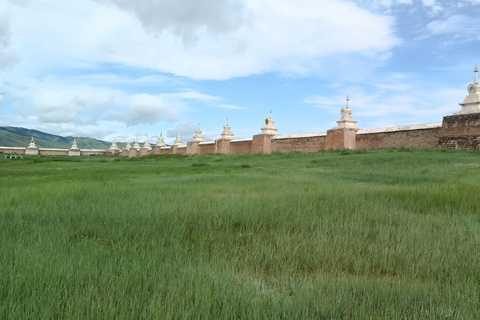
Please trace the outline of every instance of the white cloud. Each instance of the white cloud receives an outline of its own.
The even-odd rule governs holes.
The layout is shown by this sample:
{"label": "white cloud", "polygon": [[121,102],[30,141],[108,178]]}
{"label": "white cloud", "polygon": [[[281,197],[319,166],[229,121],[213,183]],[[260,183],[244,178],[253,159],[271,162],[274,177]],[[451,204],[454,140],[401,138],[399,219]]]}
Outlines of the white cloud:
{"label": "white cloud", "polygon": [[101,117],[103,112],[115,105],[115,98],[120,94],[115,90],[104,88],[94,88],[84,84],[73,85],[65,84],[53,77],[47,77],[44,81],[40,81],[29,79],[24,79],[15,86],[11,86],[6,88],[10,93],[10,98],[17,113],[23,117],[36,116],[38,120],[43,123],[64,123],[71,122],[92,124],[96,124]]}
{"label": "white cloud", "polygon": [[350,2],[339,0],[320,1],[312,0],[248,0],[244,2],[235,1],[203,0],[177,0],[130,2],[120,0],[102,1],[62,2],[51,0],[44,0],[17,8],[12,21],[13,41],[18,44],[26,66],[34,70],[51,66],[86,67],[102,62],[154,69],[159,71],[196,79],[226,79],[268,72],[285,72],[301,74],[317,73],[322,67],[318,60],[329,55],[348,54],[358,54],[375,59],[391,49],[400,42],[395,35],[393,18],[372,13]]}
{"label": "white cloud", "polygon": [[478,39],[478,30],[480,27],[480,22],[473,20],[473,21],[466,16],[462,15],[453,15],[444,20],[436,20],[431,22],[427,25],[427,29],[430,33],[435,35],[446,34],[475,35]]}
{"label": "white cloud", "polygon": [[226,109],[232,109],[243,110],[248,108],[246,107],[238,106],[226,104],[222,104],[218,106],[221,108]]}
{"label": "white cloud", "polygon": [[[121,132],[125,130],[123,124],[106,121],[100,121],[98,125],[71,123],[42,123],[38,121],[38,117],[34,116],[23,117],[21,116],[6,116],[4,117],[0,117],[0,125],[8,126],[14,124],[19,127],[28,128],[62,136],[85,137],[94,137],[98,139],[106,139],[106,141],[112,141],[107,137],[113,137],[115,132]],[[28,145],[28,141],[26,141],[26,146]]]}
{"label": "white cloud", "polygon": [[10,20],[8,17],[6,6],[0,3],[0,71],[15,64],[19,60],[18,55],[16,51],[12,45],[11,37],[10,24],[9,25]]}
{"label": "white cloud", "polygon": [[167,97],[170,99],[190,99],[206,101],[213,101],[222,100],[220,99],[222,98],[209,95],[208,95],[194,91],[183,91],[185,92],[180,92],[164,94],[163,96]]}
{"label": "white cloud", "polygon": [[[416,78],[399,76],[386,77],[392,80],[386,84],[372,80],[370,89],[359,87],[349,87],[347,92],[351,92],[349,105],[353,111],[353,115],[356,120],[363,119],[358,123],[359,127],[371,128],[410,124],[417,124],[441,120],[444,116],[460,110],[458,104],[466,94],[466,90],[452,89],[442,84],[434,85],[430,83],[426,84]],[[315,96],[307,98],[303,101],[332,113],[338,113],[341,107],[345,107],[345,97],[340,95],[331,96]],[[425,88],[433,88],[426,91]]]}
{"label": "white cloud", "polygon": [[179,120],[179,113],[189,110],[192,104],[216,104],[221,98],[204,94],[194,90],[156,94],[140,93],[129,93],[119,89],[112,89],[99,85],[93,86],[85,84],[70,83],[64,79],[50,75],[41,80],[37,80],[29,78],[11,78],[12,81],[5,84],[3,89],[8,93],[9,104],[13,105],[17,114],[24,118],[33,117],[41,123],[54,123],[58,124],[73,123],[81,126],[98,124],[102,121],[113,121],[132,126],[143,124],[154,124],[161,121],[173,123]]}
{"label": "white cloud", "polygon": [[311,97],[304,99],[304,102],[307,103],[315,105],[317,107],[328,110],[331,112],[335,112],[334,110],[338,107],[341,100],[339,97],[335,98],[320,96],[313,96],[315,97]]}
{"label": "white cloud", "polygon": [[179,100],[172,100],[160,95],[151,95],[143,93],[145,94],[137,94],[130,97],[130,100],[124,108],[124,112],[117,120],[120,118],[128,125],[133,125],[141,123],[152,124],[161,121],[174,122],[178,120],[178,112],[185,108],[185,105]]}
{"label": "white cloud", "polygon": [[422,0],[422,2],[423,6],[430,7],[435,5],[436,3],[436,1],[434,0]]}
{"label": "white cloud", "polygon": [[422,0],[422,4],[424,7],[429,9],[433,15],[435,15],[443,11],[444,11],[444,7],[435,0]]}
{"label": "white cloud", "polygon": [[175,122],[179,120],[179,114],[186,111],[189,108],[187,100],[207,101],[215,101],[221,98],[211,96],[197,92],[189,92],[167,93],[164,94],[152,95],[144,93],[140,94],[136,94],[130,97],[128,102],[124,107],[123,113],[110,117],[110,118],[123,121],[128,125],[145,124],[152,124],[160,121]]}
{"label": "white cloud", "polygon": [[[193,135],[195,131],[198,127],[198,125],[192,122],[188,122],[190,123],[181,123],[174,127],[173,129],[167,130],[167,137],[171,138],[175,138],[180,132],[181,138],[182,136],[182,141],[187,141],[192,140]],[[191,135],[192,137],[189,136]]]}
{"label": "white cloud", "polygon": [[219,34],[229,33],[239,28],[243,22],[246,9],[242,2],[238,0],[194,0],[156,1],[148,0],[140,1],[118,0],[98,0],[101,2],[111,2],[127,12],[134,14],[142,24],[145,29],[160,34],[165,30],[181,38],[184,43],[190,44],[198,41],[204,31],[208,33]]}
{"label": "white cloud", "polygon": [[395,5],[402,5],[411,4],[414,2],[411,0],[361,0],[357,2],[363,3],[368,6],[368,5],[372,5],[375,7],[387,7],[387,8],[391,7]]}

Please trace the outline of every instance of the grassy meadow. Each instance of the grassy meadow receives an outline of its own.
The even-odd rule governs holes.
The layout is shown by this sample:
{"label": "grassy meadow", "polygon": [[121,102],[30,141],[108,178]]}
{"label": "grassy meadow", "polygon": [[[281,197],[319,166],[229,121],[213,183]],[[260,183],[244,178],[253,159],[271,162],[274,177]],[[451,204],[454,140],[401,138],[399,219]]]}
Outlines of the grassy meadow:
{"label": "grassy meadow", "polygon": [[480,152],[401,149],[258,155],[150,156],[130,159],[98,156],[82,157],[29,157],[19,160],[0,159],[0,319],[480,319]]}

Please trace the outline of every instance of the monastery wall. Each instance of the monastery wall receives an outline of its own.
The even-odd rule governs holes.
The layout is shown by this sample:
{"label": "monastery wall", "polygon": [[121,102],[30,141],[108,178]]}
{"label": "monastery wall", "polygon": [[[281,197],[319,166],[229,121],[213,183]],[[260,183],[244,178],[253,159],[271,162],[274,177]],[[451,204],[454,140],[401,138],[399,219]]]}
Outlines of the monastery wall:
{"label": "monastery wall", "polygon": [[230,154],[253,153],[252,152],[252,144],[253,140],[252,139],[248,139],[240,140],[242,139],[238,140],[232,140],[230,143]]}
{"label": "monastery wall", "polygon": [[57,155],[68,156],[68,149],[62,149],[44,148],[40,148],[38,149],[39,155]]}
{"label": "monastery wall", "polygon": [[462,109],[452,115],[443,117],[443,123],[435,123],[374,129],[360,129],[353,117],[353,113],[349,106],[349,98],[346,99],[346,106],[340,110],[341,119],[337,121],[337,126],[324,133],[317,133],[286,135],[279,135],[270,111],[270,118],[266,119],[260,134],[254,135],[252,139],[234,140],[234,134],[228,124],[228,119],[220,138],[213,142],[204,142],[200,127],[196,130],[193,139],[185,146],[179,133],[173,146],[166,146],[161,135],[153,149],[147,139],[142,148],[136,139],[132,149],[128,142],[125,150],[120,150],[114,140],[108,150],[79,149],[74,139],[71,149],[59,149],[37,148],[32,138],[28,148],[16,148],[0,147],[0,153],[40,155],[115,155],[133,157],[155,154],[178,154],[182,155],[211,154],[269,153],[274,152],[316,152],[322,150],[349,148],[353,149],[408,148],[432,148],[480,150],[480,87],[478,77],[478,68],[474,69],[475,74],[474,83],[469,85],[467,89],[468,95],[460,105]]}
{"label": "monastery wall", "polygon": [[[178,146],[154,147],[149,150],[142,148],[138,149],[122,150],[115,154],[125,157],[134,157],[152,154],[177,154],[184,155],[221,153],[226,154],[283,152],[316,152],[322,150],[349,148],[354,149],[369,149],[392,148],[432,148],[480,150],[480,113],[445,116],[442,123],[434,123],[418,125],[383,128],[379,129],[362,129],[358,130],[349,128],[330,130],[326,133],[319,133],[284,135],[270,135],[258,134],[253,139],[231,140],[224,140],[220,139],[214,142],[189,142],[188,146]],[[60,155],[65,156],[69,155],[69,149],[38,148],[38,155]],[[83,156],[92,155],[108,155],[113,154],[107,150],[95,149],[81,149],[79,153]],[[0,153],[9,154],[25,154],[27,148],[0,147]]]}
{"label": "monastery wall", "polygon": [[[107,155],[109,154],[108,150],[96,149],[81,149],[80,152],[81,155]],[[67,153],[68,155],[68,151],[67,149]]]}
{"label": "monastery wall", "polygon": [[199,145],[199,153],[197,154],[214,154],[215,152],[215,142],[200,142]]}
{"label": "monastery wall", "polygon": [[173,154],[173,148],[171,147],[162,147],[161,150],[161,154]]}
{"label": "monastery wall", "polygon": [[171,148],[174,150],[172,150],[174,154],[187,155],[187,147],[185,146],[181,146],[175,147],[175,146]]}
{"label": "monastery wall", "polygon": [[436,148],[439,140],[441,129],[442,131],[441,123],[434,123],[428,124],[410,126],[395,127],[376,129],[358,130],[356,137],[356,149],[369,149],[392,148],[398,148],[402,147],[409,148]]}
{"label": "monastery wall", "polygon": [[0,147],[0,153],[7,154],[25,154],[26,148],[14,147]]}
{"label": "monastery wall", "polygon": [[309,134],[305,134],[283,135],[276,136],[272,138],[272,143],[271,148],[272,152],[292,152],[296,151],[301,152],[316,152],[321,150],[325,150],[326,137],[326,133],[313,133]]}

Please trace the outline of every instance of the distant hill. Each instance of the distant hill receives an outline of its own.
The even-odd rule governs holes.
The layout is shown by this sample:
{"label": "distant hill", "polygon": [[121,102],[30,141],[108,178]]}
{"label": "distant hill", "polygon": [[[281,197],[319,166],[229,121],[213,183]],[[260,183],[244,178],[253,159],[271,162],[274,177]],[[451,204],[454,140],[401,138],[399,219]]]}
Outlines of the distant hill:
{"label": "distant hill", "polygon": [[91,138],[83,137],[65,137],[54,135],[31,129],[27,129],[19,127],[0,126],[0,146],[5,147],[28,147],[31,137],[33,137],[37,147],[50,148],[54,148],[69,149],[75,138],[80,149],[106,149],[110,147],[112,143]]}

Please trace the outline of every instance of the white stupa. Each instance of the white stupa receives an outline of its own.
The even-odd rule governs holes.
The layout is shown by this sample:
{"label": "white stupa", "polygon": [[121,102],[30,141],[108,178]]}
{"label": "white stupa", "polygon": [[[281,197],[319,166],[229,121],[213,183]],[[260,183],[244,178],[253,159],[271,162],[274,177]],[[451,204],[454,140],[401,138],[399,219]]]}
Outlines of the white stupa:
{"label": "white stupa", "polygon": [[76,139],[74,139],[72,145],[69,150],[68,153],[69,156],[80,156],[80,148],[79,150],[78,146],[76,142]]}
{"label": "white stupa", "polygon": [[156,145],[156,147],[165,147],[166,145],[163,138],[162,134],[162,132],[158,138]]}
{"label": "white stupa", "polygon": [[178,146],[184,146],[180,133],[178,133],[178,134],[175,141],[174,146],[180,147]]}
{"label": "white stupa", "polygon": [[200,142],[204,141],[204,139],[202,135],[202,131],[200,130],[200,126],[198,123],[198,128],[195,132],[195,134],[193,138],[193,141]]}
{"label": "white stupa", "polygon": [[454,115],[474,113],[480,113],[480,90],[478,78],[478,70],[479,72],[478,66],[475,66],[474,73],[475,71],[474,83],[469,85],[467,88],[468,94],[462,103],[458,103],[462,108],[462,110],[454,114]]}
{"label": "white stupa", "polygon": [[34,139],[33,140],[33,136],[30,141],[29,145],[26,149],[25,154],[28,155],[38,155],[39,153],[38,147],[37,149]]}
{"label": "white stupa", "polygon": [[130,143],[131,142],[127,142],[125,148],[124,146],[124,150],[129,151],[132,147]]}
{"label": "white stupa", "polygon": [[108,151],[113,153],[121,151],[120,150],[120,149],[117,144],[115,138],[114,138],[111,145],[108,150]]}
{"label": "white stupa", "polygon": [[137,137],[135,140],[132,148],[138,150],[141,148],[139,144]]}
{"label": "white stupa", "polygon": [[78,146],[76,142],[76,139],[74,139],[71,147],[70,150],[79,150]]}
{"label": "white stupa", "polygon": [[272,118],[272,111],[270,111],[270,118],[265,120],[265,125],[261,128],[262,132],[262,134],[269,135],[276,135],[278,130],[274,124],[274,120]]}
{"label": "white stupa", "polygon": [[347,96],[346,103],[346,107],[340,110],[341,114],[341,119],[337,121],[338,125],[331,129],[342,129],[346,128],[355,129],[361,129],[355,124],[359,121],[354,120],[353,118],[352,111],[349,107],[349,96]]}
{"label": "white stupa", "polygon": [[151,146],[148,139],[148,135],[143,146],[143,150],[144,149],[150,150],[151,148]]}
{"label": "white stupa", "polygon": [[224,128],[224,130],[221,135],[221,139],[226,140],[232,140],[234,139],[234,135],[232,131],[231,132],[231,127],[229,127],[228,118],[227,116],[227,119],[226,126],[222,127]]}

